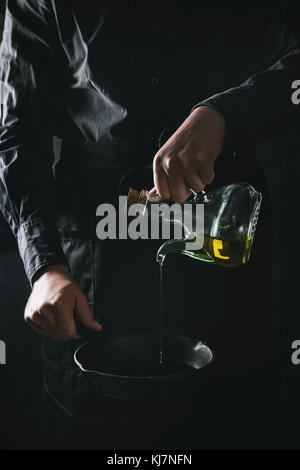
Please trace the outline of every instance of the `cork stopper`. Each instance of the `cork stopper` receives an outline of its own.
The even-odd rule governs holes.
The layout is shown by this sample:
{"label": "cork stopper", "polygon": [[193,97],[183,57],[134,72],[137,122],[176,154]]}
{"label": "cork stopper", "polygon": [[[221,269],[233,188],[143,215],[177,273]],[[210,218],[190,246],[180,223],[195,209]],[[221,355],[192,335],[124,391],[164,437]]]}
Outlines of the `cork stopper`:
{"label": "cork stopper", "polygon": [[129,207],[135,204],[139,204],[146,205],[148,200],[149,194],[147,190],[138,191],[132,188],[130,188],[127,198],[127,211]]}

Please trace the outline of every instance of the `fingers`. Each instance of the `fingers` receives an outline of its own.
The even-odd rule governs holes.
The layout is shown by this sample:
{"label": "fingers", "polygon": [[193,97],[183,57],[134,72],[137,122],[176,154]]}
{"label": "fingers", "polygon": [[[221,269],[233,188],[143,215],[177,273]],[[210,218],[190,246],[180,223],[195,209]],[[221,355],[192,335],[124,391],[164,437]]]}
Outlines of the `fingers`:
{"label": "fingers", "polygon": [[39,310],[40,315],[47,320],[52,330],[54,331],[58,330],[58,323],[56,319],[55,311],[54,307],[50,304],[45,304],[41,306]]}
{"label": "fingers", "polygon": [[205,183],[204,182],[200,176],[197,170],[192,171],[189,169],[187,169],[184,174],[184,178],[187,186],[197,193],[202,191],[205,187]]}
{"label": "fingers", "polygon": [[214,180],[215,174],[214,169],[212,165],[211,166],[205,165],[207,166],[201,165],[200,164],[197,168],[197,172],[201,180],[203,181],[204,185],[206,185],[210,184]]}
{"label": "fingers", "polygon": [[155,189],[163,199],[173,198],[174,202],[183,203],[191,196],[190,188],[197,193],[203,191],[206,185],[211,183],[215,177],[213,166],[207,165],[202,165],[195,160],[191,163],[188,159],[185,160],[175,156],[157,156],[154,161],[154,179],[155,187],[151,190],[154,194]]}
{"label": "fingers", "polygon": [[27,318],[26,321],[27,324],[35,331],[40,334],[47,335],[49,334],[47,333],[42,329],[44,328],[42,328],[36,324],[29,318]]}
{"label": "fingers", "polygon": [[[74,339],[79,338],[76,328],[74,317],[75,295],[74,293],[74,297],[67,295],[60,297],[51,303],[47,302],[43,303],[37,307],[33,307],[29,301],[25,311],[25,320],[28,325],[36,331],[42,334],[56,337],[62,339]],[[36,301],[34,297],[32,304],[34,305]]]}
{"label": "fingers", "polygon": [[183,174],[181,170],[181,164],[179,160],[175,157],[169,156],[163,156],[158,155],[154,161],[154,180],[156,189],[159,194],[163,199],[167,199],[172,198],[175,202],[179,202],[183,203],[190,195],[190,192],[186,184]]}
{"label": "fingers", "polygon": [[[73,310],[71,310],[66,307],[62,306],[59,308],[47,305],[47,307],[43,306],[40,310],[44,313],[34,312],[29,316],[25,315],[25,320],[28,325],[36,331],[40,333],[45,335],[52,336],[62,339],[76,339],[80,337],[77,332],[75,323],[74,318]],[[44,312],[47,311],[47,314]]]}
{"label": "fingers", "polygon": [[46,335],[53,336],[55,332],[51,324],[48,319],[36,311],[37,312],[33,312],[30,316],[25,315],[25,321],[36,331],[42,334]]}
{"label": "fingers", "polygon": [[94,319],[86,299],[83,295],[81,295],[77,297],[76,302],[76,306],[75,308],[77,321],[84,326],[84,327],[97,332],[102,330],[102,326],[95,320]]}
{"label": "fingers", "polygon": [[62,339],[75,339],[80,337],[77,330],[74,316],[76,311],[78,319],[85,327],[95,331],[101,330],[101,326],[95,321],[89,308],[87,300],[77,283],[71,278],[70,274],[65,272],[60,269],[55,269],[46,271],[34,284],[33,289],[26,306],[25,311],[25,321],[37,332]]}
{"label": "fingers", "polygon": [[162,199],[167,199],[171,198],[171,194],[168,182],[168,178],[163,168],[162,167],[162,157],[158,156],[154,158],[153,167],[153,174],[155,187],[158,193]]}
{"label": "fingers", "polygon": [[168,170],[169,185],[172,199],[176,202],[181,203],[183,203],[190,197],[191,193],[189,190],[184,178],[183,174],[178,171],[174,170]]}
{"label": "fingers", "polygon": [[74,308],[66,303],[65,305],[61,305],[59,309],[57,309],[57,314],[58,328],[57,337],[64,339],[78,339],[80,336],[77,331],[74,316]]}

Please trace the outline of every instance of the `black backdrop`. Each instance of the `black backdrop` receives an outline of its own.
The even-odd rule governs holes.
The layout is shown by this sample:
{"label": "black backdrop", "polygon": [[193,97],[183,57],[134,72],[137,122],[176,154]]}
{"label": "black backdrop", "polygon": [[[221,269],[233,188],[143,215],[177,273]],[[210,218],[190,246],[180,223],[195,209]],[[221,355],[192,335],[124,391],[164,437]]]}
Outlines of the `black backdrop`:
{"label": "black backdrop", "polygon": [[[40,426],[42,387],[42,374],[40,354],[40,338],[28,329],[23,319],[23,310],[29,291],[29,287],[22,264],[17,252],[16,243],[3,216],[0,213],[0,339],[6,343],[7,351],[7,364],[0,367],[0,448],[5,450],[12,449],[38,448],[40,444]],[[0,41],[2,35],[3,13],[5,1],[0,2]]]}
{"label": "black backdrop", "polygon": [[[204,406],[209,419],[211,432],[209,442],[203,443],[204,448],[243,448],[246,441],[248,448],[268,448],[273,437],[270,433],[274,416],[273,371],[272,366],[273,352],[273,321],[271,303],[271,251],[265,248],[270,245],[271,219],[268,194],[264,178],[255,161],[254,155],[250,153],[239,160],[231,158],[229,164],[220,162],[217,181],[218,185],[236,180],[247,180],[264,193],[264,202],[251,259],[246,272],[243,267],[230,271],[218,270],[218,285],[222,285],[222,293],[213,291],[215,270],[200,263],[196,266],[200,277],[190,276],[190,289],[197,294],[190,301],[184,296],[173,298],[174,305],[168,307],[175,312],[171,328],[180,329],[180,318],[201,303],[202,326],[201,337],[214,347],[217,359],[211,371]],[[7,364],[0,367],[0,445],[1,449],[38,449],[40,445],[43,391],[39,336],[28,328],[23,321],[23,312],[29,288],[15,243],[2,216],[0,222],[0,338],[7,343]],[[189,277],[192,261],[186,258],[173,256],[168,263],[168,269],[179,269],[184,277]],[[207,284],[212,286],[211,290],[201,291],[201,279],[204,275]],[[181,290],[180,280],[178,286],[170,286],[166,278],[166,292]],[[191,332],[195,328],[191,317]]]}

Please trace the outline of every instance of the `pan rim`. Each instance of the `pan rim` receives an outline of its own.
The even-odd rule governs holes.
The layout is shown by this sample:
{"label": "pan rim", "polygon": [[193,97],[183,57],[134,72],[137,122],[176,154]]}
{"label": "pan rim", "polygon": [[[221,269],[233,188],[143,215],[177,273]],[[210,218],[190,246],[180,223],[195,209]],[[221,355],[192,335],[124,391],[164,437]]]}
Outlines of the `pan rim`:
{"label": "pan rim", "polygon": [[202,347],[203,345],[210,354],[210,358],[206,364],[198,368],[199,369],[194,368],[188,372],[184,372],[180,374],[176,374],[148,376],[133,376],[112,374],[94,370],[92,369],[85,369],[78,359],[77,356],[81,349],[92,342],[91,340],[86,341],[77,348],[74,353],[74,360],[76,364],[82,372],[90,374],[95,374],[106,377],[120,379],[129,380],[148,380],[157,381],[163,379],[167,379],[183,377],[192,375],[196,373],[210,364],[214,361],[215,357],[214,351],[209,347],[207,343],[198,338],[194,337],[190,337],[175,335],[165,335],[170,337],[185,338],[198,340]]}

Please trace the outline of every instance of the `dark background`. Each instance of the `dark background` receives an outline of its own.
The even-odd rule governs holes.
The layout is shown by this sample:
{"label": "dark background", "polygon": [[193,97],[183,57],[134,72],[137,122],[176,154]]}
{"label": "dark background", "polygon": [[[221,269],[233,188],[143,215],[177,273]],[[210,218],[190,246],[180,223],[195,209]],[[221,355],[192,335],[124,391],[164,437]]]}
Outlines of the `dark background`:
{"label": "dark background", "polygon": [[[203,422],[198,415],[199,427],[208,426],[208,435],[204,441],[199,440],[199,448],[223,449],[256,448],[268,449],[275,445],[274,421],[276,420],[273,366],[273,319],[271,301],[271,216],[268,193],[263,175],[255,160],[255,154],[251,151],[237,157],[226,156],[218,161],[216,186],[238,180],[246,180],[263,193],[264,200],[251,259],[248,265],[231,270],[211,267],[185,257],[171,256],[166,271],[173,270],[180,272],[177,285],[170,285],[166,274],[166,296],[172,292],[168,306],[170,329],[180,330],[180,317],[190,315],[190,332],[195,335],[195,328],[200,329],[197,333],[215,349],[216,360],[206,377],[202,395],[199,390],[199,401],[203,402]],[[7,365],[0,366],[0,449],[38,449],[41,445],[41,423],[43,392],[43,377],[40,354],[40,337],[23,322],[23,310],[30,290],[15,243],[5,221],[0,216],[0,338],[7,344]]]}
{"label": "dark background", "polygon": [[[23,313],[26,299],[30,291],[28,282],[24,272],[23,265],[17,251],[17,245],[3,216],[0,213],[0,339],[5,341],[7,350],[7,364],[0,367],[0,448],[4,450],[34,448],[40,446],[40,426],[42,386],[42,372],[40,354],[40,338],[28,328],[23,320]],[[4,2],[0,4],[0,42],[2,35],[2,30]]]}

